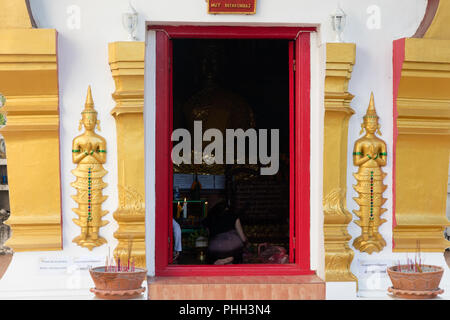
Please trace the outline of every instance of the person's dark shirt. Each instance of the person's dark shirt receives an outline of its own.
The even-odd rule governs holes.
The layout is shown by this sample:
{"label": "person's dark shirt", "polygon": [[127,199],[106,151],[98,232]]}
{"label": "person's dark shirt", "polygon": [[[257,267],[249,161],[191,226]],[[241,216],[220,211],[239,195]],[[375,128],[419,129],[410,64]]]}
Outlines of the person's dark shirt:
{"label": "person's dark shirt", "polygon": [[237,219],[239,218],[237,214],[225,209],[223,206],[219,205],[214,207],[208,215],[203,221],[204,226],[208,228],[211,239],[218,234],[230,231],[235,229],[235,224]]}

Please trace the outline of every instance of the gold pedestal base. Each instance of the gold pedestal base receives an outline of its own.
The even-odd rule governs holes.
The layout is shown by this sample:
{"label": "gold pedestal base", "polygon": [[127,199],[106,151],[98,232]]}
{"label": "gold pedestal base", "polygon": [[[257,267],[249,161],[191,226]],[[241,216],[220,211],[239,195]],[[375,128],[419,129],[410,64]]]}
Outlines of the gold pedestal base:
{"label": "gold pedestal base", "polygon": [[368,252],[366,253],[371,254],[374,252],[381,252],[386,245],[386,242],[379,233],[376,233],[370,236],[362,235],[358,237],[354,240],[353,245],[356,249],[362,252]]}
{"label": "gold pedestal base", "polygon": [[108,242],[107,241],[107,240],[102,237],[96,238],[98,239],[93,239],[90,237],[88,237],[84,239],[83,238],[82,236],[79,236],[75,238],[74,237],[73,242],[78,244],[79,246],[87,248],[90,250],[91,250],[95,247],[100,246]]}

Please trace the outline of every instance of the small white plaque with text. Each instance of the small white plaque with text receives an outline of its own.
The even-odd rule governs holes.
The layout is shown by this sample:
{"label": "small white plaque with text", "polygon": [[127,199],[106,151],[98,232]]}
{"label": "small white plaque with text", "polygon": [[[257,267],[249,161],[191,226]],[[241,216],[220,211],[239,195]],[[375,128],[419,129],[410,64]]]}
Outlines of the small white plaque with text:
{"label": "small white plaque with text", "polygon": [[93,257],[86,256],[76,257],[64,256],[66,257],[40,257],[38,263],[38,270],[40,274],[59,275],[70,274],[75,271],[86,272],[92,267],[103,266],[105,263],[105,257],[101,257],[97,256]]}

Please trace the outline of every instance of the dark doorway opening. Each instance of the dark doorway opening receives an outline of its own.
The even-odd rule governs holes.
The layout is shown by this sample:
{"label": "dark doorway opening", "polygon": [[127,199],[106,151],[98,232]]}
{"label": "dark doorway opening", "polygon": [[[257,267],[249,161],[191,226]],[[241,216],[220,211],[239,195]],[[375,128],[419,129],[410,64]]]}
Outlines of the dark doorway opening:
{"label": "dark doorway opening", "polygon": [[[203,121],[203,133],[210,128],[218,129],[225,134],[225,129],[267,129],[270,137],[270,129],[279,129],[279,169],[275,175],[260,175],[261,164],[246,164],[174,165],[173,170],[173,223],[174,228],[171,233],[175,258],[171,263],[187,265],[222,263],[241,263],[248,264],[293,262],[293,256],[289,256],[292,233],[290,214],[290,162],[290,118],[292,67],[289,51],[292,47],[289,40],[233,39],[173,39],[173,129],[185,128],[194,136],[193,121]],[[216,236],[226,232],[226,228],[237,234],[235,242],[230,247],[240,247],[236,242],[247,240],[243,248],[229,251],[234,260],[226,260],[226,255],[215,254],[211,244],[221,245]],[[244,236],[244,240],[236,226],[236,217],[238,217]],[[176,234],[181,230],[181,253],[175,253],[180,250]],[[230,239],[229,235],[221,238],[225,244]],[[233,218],[222,219],[231,213]],[[247,141],[246,150],[248,155],[249,146]],[[222,217],[214,220],[215,215]],[[203,142],[203,148],[209,143]]]}

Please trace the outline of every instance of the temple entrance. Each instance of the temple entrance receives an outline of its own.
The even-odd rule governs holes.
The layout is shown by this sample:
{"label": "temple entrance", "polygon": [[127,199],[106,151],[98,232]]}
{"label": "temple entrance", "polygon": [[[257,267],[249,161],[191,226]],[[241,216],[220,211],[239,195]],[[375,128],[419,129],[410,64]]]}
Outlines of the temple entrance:
{"label": "temple entrance", "polygon": [[309,28],[289,27],[162,26],[150,26],[155,32],[155,231],[155,272],[157,276],[230,275],[289,275],[314,274],[310,269],[310,177],[310,45]]}
{"label": "temple entrance", "polygon": [[[181,129],[186,130],[191,138],[189,151],[190,157],[186,157],[187,163],[173,164],[173,191],[172,232],[171,263],[181,265],[228,264],[286,264],[293,261],[293,251],[289,244],[292,234],[289,197],[290,179],[289,109],[290,105],[290,57],[293,46],[290,40],[244,39],[174,39],[173,44],[173,112],[172,117],[174,133]],[[202,139],[208,130],[217,130],[223,143],[211,153],[217,158],[222,150],[222,155],[213,164],[208,164],[208,145],[212,142]],[[229,157],[230,136],[226,132],[230,129],[247,133],[244,137],[245,154],[238,154],[239,137],[233,137],[234,141],[232,148],[233,156]],[[202,141],[199,150],[203,157],[201,163],[195,164],[195,140]],[[267,144],[267,152],[262,152],[260,144]]]}

